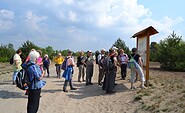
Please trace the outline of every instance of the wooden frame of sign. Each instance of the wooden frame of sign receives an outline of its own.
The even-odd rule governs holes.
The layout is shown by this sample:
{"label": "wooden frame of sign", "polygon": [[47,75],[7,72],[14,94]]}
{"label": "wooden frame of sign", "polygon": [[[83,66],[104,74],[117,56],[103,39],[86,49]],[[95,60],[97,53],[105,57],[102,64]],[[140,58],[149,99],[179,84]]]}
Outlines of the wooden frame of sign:
{"label": "wooden frame of sign", "polygon": [[143,65],[146,69],[146,85],[148,88],[149,84],[149,66],[150,50],[150,36],[158,33],[158,31],[151,26],[149,26],[149,27],[138,32],[133,35],[132,38],[136,38],[137,42],[136,46],[138,50],[138,54],[140,54],[143,61]]}

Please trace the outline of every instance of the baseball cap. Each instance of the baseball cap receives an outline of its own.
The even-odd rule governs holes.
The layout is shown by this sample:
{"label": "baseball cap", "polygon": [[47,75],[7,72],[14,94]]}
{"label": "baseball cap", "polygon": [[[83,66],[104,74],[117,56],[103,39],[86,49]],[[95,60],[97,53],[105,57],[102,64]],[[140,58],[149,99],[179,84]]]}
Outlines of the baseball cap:
{"label": "baseball cap", "polygon": [[92,53],[92,51],[90,50],[86,51]]}

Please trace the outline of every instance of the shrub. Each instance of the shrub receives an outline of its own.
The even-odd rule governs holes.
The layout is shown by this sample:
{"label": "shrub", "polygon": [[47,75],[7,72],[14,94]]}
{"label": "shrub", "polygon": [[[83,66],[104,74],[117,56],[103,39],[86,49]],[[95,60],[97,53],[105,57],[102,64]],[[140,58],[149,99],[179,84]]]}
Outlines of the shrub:
{"label": "shrub", "polygon": [[172,34],[168,36],[169,37],[164,40],[160,41],[159,48],[158,59],[157,59],[160,63],[161,64],[161,68],[166,70],[173,71],[185,71],[185,42],[183,41],[182,41],[181,37],[177,36],[176,35],[174,32]]}

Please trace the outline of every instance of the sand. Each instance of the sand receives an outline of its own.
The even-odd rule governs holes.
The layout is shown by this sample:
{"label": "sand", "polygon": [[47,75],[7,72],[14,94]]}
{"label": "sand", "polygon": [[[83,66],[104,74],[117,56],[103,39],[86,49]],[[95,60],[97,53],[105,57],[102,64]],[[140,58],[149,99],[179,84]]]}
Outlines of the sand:
{"label": "sand", "polygon": [[[174,101],[178,99],[185,100],[185,94],[184,83],[185,73],[183,72],[175,74],[179,74],[179,77],[174,77],[177,79],[174,82],[175,85],[180,84],[179,89],[172,85],[177,89],[174,89],[173,94],[167,92],[172,90],[173,88],[168,90],[164,92],[164,88],[167,89],[167,84],[171,82],[170,80],[166,82],[166,81],[161,85],[163,81],[161,83],[159,76],[165,74],[165,78],[168,75],[172,77],[175,73],[162,71],[155,68],[150,70],[151,79],[151,83],[149,88],[141,90],[140,87],[134,90],[130,90],[129,75],[130,72],[128,68],[128,72],[126,80],[120,80],[120,69],[118,72],[116,80],[117,85],[115,86],[116,94],[106,94],[97,83],[98,73],[98,68],[96,65],[94,72],[93,81],[94,85],[85,86],[85,82],[77,82],[78,70],[75,66],[75,73],[73,79],[73,85],[78,89],[74,91],[70,91],[69,86],[68,87],[69,92],[64,92],[62,91],[64,80],[64,78],[59,79],[56,77],[55,66],[52,64],[50,67],[50,73],[51,73],[49,78],[45,77],[43,79],[48,83],[42,89],[39,109],[37,113],[140,113],[147,112],[145,113],[158,112],[174,112],[174,108],[180,113],[184,113],[185,111],[184,109],[185,107],[184,101],[180,101],[180,105],[178,104],[173,104],[165,105],[169,101]],[[19,90],[14,84],[13,86],[11,80],[12,76],[12,72],[8,71],[1,70],[0,79],[0,113],[26,113],[27,101],[27,96],[25,95],[25,91]],[[168,94],[168,96],[160,97],[156,98],[156,100],[151,100],[159,94]],[[165,101],[166,97],[172,97],[175,99],[170,99]],[[152,106],[157,103],[160,103],[153,108],[147,106]],[[171,106],[173,109],[169,109],[165,106]],[[139,86],[139,82],[137,82],[135,86]],[[174,96],[177,93],[179,97]],[[10,67],[6,70],[10,70]],[[174,78],[171,79],[175,80]]]}

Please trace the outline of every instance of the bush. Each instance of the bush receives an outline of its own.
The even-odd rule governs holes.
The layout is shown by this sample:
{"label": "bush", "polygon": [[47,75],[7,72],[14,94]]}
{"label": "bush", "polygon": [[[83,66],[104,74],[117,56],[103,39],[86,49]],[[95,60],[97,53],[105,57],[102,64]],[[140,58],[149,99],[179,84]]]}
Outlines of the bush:
{"label": "bush", "polygon": [[10,44],[6,45],[1,45],[0,48],[0,62],[9,62],[9,59],[13,56],[11,55],[15,54],[15,50],[13,48],[13,44],[8,43]]}
{"label": "bush", "polygon": [[157,59],[160,63],[161,64],[161,68],[166,70],[173,71],[185,71],[185,42],[183,41],[182,41],[181,37],[177,36],[176,35],[174,32],[164,40],[160,41],[159,48],[158,59]]}

